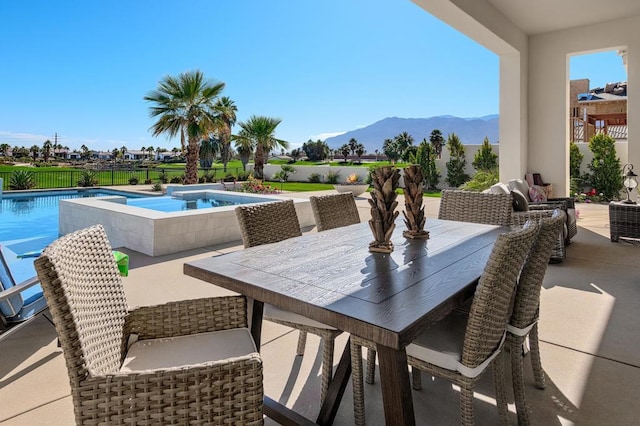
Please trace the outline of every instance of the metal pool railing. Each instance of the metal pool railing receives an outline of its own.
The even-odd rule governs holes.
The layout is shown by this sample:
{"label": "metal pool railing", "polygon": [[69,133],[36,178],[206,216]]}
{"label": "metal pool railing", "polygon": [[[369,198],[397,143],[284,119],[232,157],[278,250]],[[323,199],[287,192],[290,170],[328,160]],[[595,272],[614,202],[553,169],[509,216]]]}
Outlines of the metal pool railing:
{"label": "metal pool railing", "polygon": [[[152,184],[158,182],[162,179],[169,183],[173,180],[180,179],[184,173],[184,169],[154,168],[118,168],[114,167],[107,169],[91,170],[97,179],[97,186],[104,186],[129,185],[133,177],[137,178],[137,184]],[[80,186],[79,181],[85,169],[55,171],[51,170],[39,170],[35,168],[28,171],[32,174],[35,185],[31,189],[67,188]],[[226,172],[220,168],[213,168],[209,169],[199,168],[199,176],[209,182],[215,182],[219,181],[229,174],[236,176],[243,172],[243,168],[227,168]],[[11,190],[11,178],[14,171],[0,171],[0,176],[3,180],[3,190]]]}

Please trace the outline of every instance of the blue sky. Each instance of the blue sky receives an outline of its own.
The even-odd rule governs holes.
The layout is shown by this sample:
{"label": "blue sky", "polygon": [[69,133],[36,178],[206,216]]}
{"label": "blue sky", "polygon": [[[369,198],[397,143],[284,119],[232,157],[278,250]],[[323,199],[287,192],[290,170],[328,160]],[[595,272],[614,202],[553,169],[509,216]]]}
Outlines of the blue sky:
{"label": "blue sky", "polygon": [[[276,135],[296,146],[308,140],[361,127],[391,116],[411,118],[444,115],[475,117],[498,113],[498,57],[406,0],[350,0],[297,1],[289,0],[178,1],[154,0],[118,1],[0,1],[0,142],[29,147],[59,135],[61,143],[73,149],[85,144],[92,149],[110,150],[123,145],[132,150],[147,146],[171,148],[180,144],[163,136],[153,138],[148,130],[152,123],[144,97],[165,76],[199,68],[208,78],[227,83],[223,94],[237,102],[239,122],[254,114],[282,118]],[[615,52],[572,58],[571,78],[591,78],[591,87],[602,86],[607,82],[627,80],[624,68]]]}

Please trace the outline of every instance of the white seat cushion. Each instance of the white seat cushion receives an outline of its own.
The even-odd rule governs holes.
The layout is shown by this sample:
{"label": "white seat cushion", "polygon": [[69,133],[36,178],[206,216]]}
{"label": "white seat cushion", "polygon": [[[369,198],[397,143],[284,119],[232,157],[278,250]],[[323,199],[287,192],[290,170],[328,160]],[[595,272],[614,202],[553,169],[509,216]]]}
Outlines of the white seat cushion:
{"label": "white seat cushion", "polygon": [[506,335],[506,330],[499,346],[489,357],[476,367],[469,367],[462,364],[462,352],[469,314],[463,309],[453,311],[440,321],[425,331],[406,347],[406,353],[410,356],[445,369],[458,372],[464,376],[471,378],[477,377],[489,366],[491,362],[500,352]]}
{"label": "white seat cushion", "polygon": [[305,317],[301,315],[287,311],[281,309],[269,304],[264,305],[263,317],[268,320],[271,319],[289,322],[308,326],[318,328],[331,330],[335,330],[335,328]]}
{"label": "white seat cushion", "polygon": [[166,338],[143,340],[133,343],[129,349],[120,371],[127,373],[135,371],[163,369],[178,367],[183,367],[247,355],[256,352],[255,344],[247,327],[227,330]]}
{"label": "white seat cushion", "polygon": [[456,371],[457,367],[461,360],[463,343],[468,317],[468,313],[457,311],[453,311],[443,319],[429,328],[419,336],[409,345],[406,348],[407,355],[449,370]]}

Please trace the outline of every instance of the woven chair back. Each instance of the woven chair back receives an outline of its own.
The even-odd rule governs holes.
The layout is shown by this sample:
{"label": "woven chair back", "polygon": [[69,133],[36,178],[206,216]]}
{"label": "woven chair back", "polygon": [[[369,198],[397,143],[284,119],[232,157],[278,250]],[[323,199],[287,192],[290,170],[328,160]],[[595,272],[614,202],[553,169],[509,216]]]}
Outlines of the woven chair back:
{"label": "woven chair back", "polygon": [[82,380],[87,374],[96,375],[117,372],[120,366],[123,349],[123,328],[127,305],[118,268],[105,232],[100,224],[61,237],[46,248],[43,253],[34,263],[57,331],[67,364],[71,381]]}
{"label": "woven chair back", "polygon": [[238,206],[235,210],[238,220],[245,248],[282,241],[294,237],[302,235],[293,200],[282,201],[259,204],[244,205]]}
{"label": "woven chair back", "polygon": [[341,193],[319,196],[311,196],[310,201],[315,221],[319,232],[349,225],[360,223],[360,219],[357,207],[352,192]]}
{"label": "woven chair back", "polygon": [[439,212],[439,219],[507,226],[511,225],[511,218],[513,210],[512,194],[491,194],[478,192],[455,190],[443,190],[442,193]]}
{"label": "woven chair back", "polygon": [[471,307],[465,335],[462,357],[462,364],[471,368],[477,367],[489,357],[499,346],[505,333],[507,321],[511,311],[511,303],[518,276],[534,242],[540,226],[530,221],[523,229],[499,235],[495,243],[476,290]]}
{"label": "woven chair back", "polygon": [[518,282],[512,315],[509,323],[518,328],[524,328],[530,325],[537,317],[542,283],[556,242],[566,219],[563,210],[555,210],[551,218],[543,218],[540,222],[540,230],[538,236],[524,265]]}

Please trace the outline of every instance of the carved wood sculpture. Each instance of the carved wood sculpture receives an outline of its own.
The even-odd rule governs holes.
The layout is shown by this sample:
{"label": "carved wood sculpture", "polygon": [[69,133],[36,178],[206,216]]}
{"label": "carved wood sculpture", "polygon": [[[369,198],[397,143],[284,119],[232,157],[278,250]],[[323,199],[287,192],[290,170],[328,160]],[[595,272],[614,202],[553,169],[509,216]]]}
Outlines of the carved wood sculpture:
{"label": "carved wood sculpture", "polygon": [[376,252],[389,253],[393,251],[393,245],[391,241],[391,236],[395,227],[395,220],[399,214],[396,210],[398,203],[396,200],[397,195],[395,191],[397,188],[400,174],[398,169],[390,167],[381,167],[372,171],[372,178],[373,188],[369,202],[371,206],[371,219],[369,223],[374,239],[369,246],[369,251]]}
{"label": "carved wood sculpture", "polygon": [[404,168],[404,186],[405,209],[403,212],[407,229],[403,232],[403,236],[407,238],[418,239],[424,239],[429,238],[429,232],[424,230],[426,219],[424,215],[423,196],[423,175],[421,169],[415,165]]}

